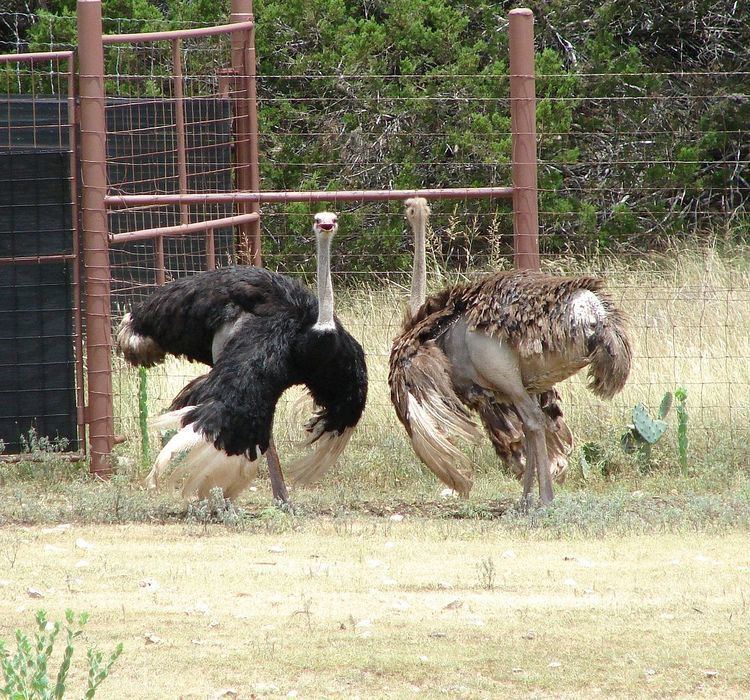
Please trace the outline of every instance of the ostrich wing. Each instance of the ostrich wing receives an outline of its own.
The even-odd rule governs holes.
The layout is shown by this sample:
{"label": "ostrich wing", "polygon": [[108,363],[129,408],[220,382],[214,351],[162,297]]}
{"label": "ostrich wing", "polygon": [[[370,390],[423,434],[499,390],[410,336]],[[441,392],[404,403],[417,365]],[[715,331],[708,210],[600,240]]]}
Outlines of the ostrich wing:
{"label": "ostrich wing", "polygon": [[268,449],[276,404],[281,393],[299,380],[289,368],[291,347],[299,325],[299,319],[288,315],[279,314],[268,317],[248,316],[242,320],[238,332],[230,338],[212,370],[188,384],[174,400],[170,412],[155,419],[154,425],[162,427],[179,427],[178,431],[165,446],[157,458],[147,480],[153,485],[158,484],[167,473],[172,458],[184,453],[184,460],[169,478],[168,483],[175,485],[178,478],[183,481],[182,492],[187,499],[196,493],[204,499],[213,487],[221,487],[227,497],[235,496],[248,486],[255,474],[257,457]]}
{"label": "ostrich wing", "polygon": [[298,326],[297,319],[280,314],[267,317],[249,316],[243,319],[237,333],[231,337],[215,365],[207,374],[195,379],[180,392],[169,409],[180,412],[182,428],[190,426],[218,449],[230,455],[246,454],[252,461],[268,449],[276,403],[285,389],[299,381],[290,366],[291,345]]}
{"label": "ostrich wing", "polygon": [[236,321],[244,314],[263,316],[274,315],[283,310],[315,315],[316,309],[314,297],[298,283],[278,274],[260,268],[235,266],[205,272],[177,280],[161,287],[124,317],[118,333],[118,346],[131,364],[150,366],[161,361],[165,354],[182,355],[191,360],[213,365],[212,346],[215,334],[223,327]]}

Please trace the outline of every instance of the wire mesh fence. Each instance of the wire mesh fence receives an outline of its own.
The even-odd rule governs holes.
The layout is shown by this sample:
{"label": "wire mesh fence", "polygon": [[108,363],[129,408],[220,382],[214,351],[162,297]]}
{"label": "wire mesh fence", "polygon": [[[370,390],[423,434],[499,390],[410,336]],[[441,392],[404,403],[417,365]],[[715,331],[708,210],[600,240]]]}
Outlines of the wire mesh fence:
{"label": "wire mesh fence", "polygon": [[[744,464],[748,454],[748,317],[746,311],[750,291],[741,226],[746,190],[742,158],[692,161],[674,145],[685,138],[678,128],[666,129],[661,112],[664,101],[679,100],[685,109],[708,110],[737,97],[652,94],[629,120],[615,119],[616,111],[630,109],[635,94],[594,97],[543,96],[540,114],[586,111],[590,125],[615,120],[619,127],[576,133],[566,123],[540,129],[540,244],[544,269],[560,274],[603,273],[616,300],[628,312],[635,351],[633,373],[625,391],[608,405],[588,394],[583,376],[562,386],[564,408],[579,445],[587,441],[601,446],[612,463],[634,458],[621,452],[620,441],[636,404],[642,401],[655,416],[663,395],[680,387],[687,391],[692,455],[703,463]],[[399,101],[371,94],[371,76],[344,76],[347,97],[342,103],[321,97],[327,77],[314,76],[264,76],[259,80],[261,125],[265,114],[285,110],[292,114],[261,134],[261,170],[263,181],[284,182],[288,188],[353,188],[400,186],[399,174],[412,168],[421,169],[420,186],[502,185],[510,180],[509,156],[497,147],[510,138],[509,124],[489,132],[460,125],[463,139],[474,141],[482,159],[452,148],[449,131],[422,131],[416,118],[407,127],[388,119]],[[371,380],[369,406],[348,458],[349,464],[373,463],[407,478],[419,469],[392,411],[387,388],[387,363],[391,344],[404,316],[411,274],[412,238],[400,203],[336,203],[341,222],[332,260],[338,313],[366,349]],[[428,237],[428,275],[430,290],[489,271],[512,267],[512,208],[505,202],[434,201]],[[310,227],[315,204],[263,205],[263,248],[265,265],[313,284],[314,240]],[[484,75],[432,79],[444,114],[459,113],[472,101],[471,84],[486,86]],[[155,406],[166,407],[178,388],[204,368],[173,364],[151,376]],[[281,457],[294,453],[300,419],[290,411],[289,400],[281,405],[275,426]],[[479,99],[484,114],[508,116],[507,80],[492,80],[497,97]],[[676,420],[673,412],[665,439],[655,452],[659,462],[677,464]],[[686,188],[684,171],[699,169],[713,182],[710,191]],[[130,388],[120,391],[120,416],[131,415],[123,430],[135,429]],[[408,101],[428,114],[439,100],[419,95],[422,76],[412,78],[418,95]],[[346,119],[350,114],[385,115],[374,132]],[[496,459],[488,446],[474,451],[477,468],[491,468]],[[634,76],[584,75],[578,79],[620,84]],[[415,163],[404,147],[421,143],[430,153]],[[306,93],[297,97],[271,92],[283,81]],[[588,148],[587,160],[561,161],[560,153]],[[743,136],[730,125],[715,137],[728,144]],[[555,74],[537,76],[540,89],[564,77]],[[289,155],[306,151],[316,154],[310,162],[296,162]],[[408,75],[381,79],[409,82]]]}
{"label": "wire mesh fence", "polygon": [[82,393],[80,291],[77,263],[77,238],[75,169],[72,155],[75,148],[70,109],[72,97],[72,54],[61,52],[49,58],[0,61],[0,171],[0,392],[0,435],[6,452],[12,453],[38,446],[38,438],[49,439],[48,449],[78,449],[81,421],[76,410]]}
{"label": "wire mesh fence", "polygon": [[[586,393],[584,377],[577,377],[563,386],[564,408],[578,442],[595,441],[615,464],[622,459],[619,441],[635,404],[642,401],[654,414],[665,391],[686,388],[692,451],[701,464],[746,465],[749,455],[750,283],[746,253],[750,164],[750,74],[739,69],[579,72],[565,58],[541,51],[537,64],[540,236],[543,269],[561,274],[604,273],[615,299],[628,312],[635,351],[632,376],[625,391],[606,405]],[[507,69],[420,72],[403,70],[355,75],[313,66],[305,73],[264,69],[264,55],[259,56],[260,171],[263,190],[344,189],[505,185],[511,181],[510,101]],[[368,409],[347,461],[394,469],[404,478],[420,469],[391,410],[386,383],[388,353],[405,309],[411,272],[412,240],[399,203],[337,203],[341,224],[332,259],[338,314],[365,347],[372,382]],[[173,58],[168,46],[138,44],[107,48],[109,187],[113,193],[168,193],[179,191]],[[189,192],[230,191],[235,187],[231,142],[234,96],[229,39],[201,38],[182,45]],[[512,267],[512,208],[507,202],[466,200],[433,202],[427,249],[430,290],[492,270]],[[264,265],[313,284],[314,242],[310,227],[316,204],[263,204],[262,229]],[[112,247],[114,320],[153,289],[159,265],[152,241]],[[166,280],[205,269],[207,252],[205,235],[166,239],[164,266]],[[187,380],[206,368],[172,361],[148,374],[151,411],[162,410]],[[138,426],[137,376],[115,359],[115,407],[118,431],[133,437]],[[185,212],[174,206],[112,213],[109,225],[117,232],[181,223]],[[287,400],[281,407],[275,428],[282,459],[294,449],[296,419]],[[231,230],[216,231],[216,263],[225,264],[235,259]],[[189,208],[190,221],[230,215],[231,206],[208,205]],[[677,463],[673,416],[672,427],[656,454],[666,463]],[[489,469],[496,460],[487,447],[473,453],[478,466]]]}

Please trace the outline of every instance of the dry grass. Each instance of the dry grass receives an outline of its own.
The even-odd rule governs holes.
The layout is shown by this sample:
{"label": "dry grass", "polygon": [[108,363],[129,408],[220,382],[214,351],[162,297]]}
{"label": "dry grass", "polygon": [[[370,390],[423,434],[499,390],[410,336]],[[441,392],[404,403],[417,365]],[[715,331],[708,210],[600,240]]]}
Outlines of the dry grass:
{"label": "dry grass", "polygon": [[[750,558],[746,547],[750,518],[750,363],[750,276],[747,259],[702,251],[637,261],[556,262],[556,272],[605,271],[616,298],[630,314],[636,357],[629,386],[611,406],[593,399],[579,377],[563,386],[566,414],[579,442],[595,439],[619,472],[617,478],[597,476],[584,483],[575,471],[550,508],[524,516],[507,507],[518,496],[519,484],[499,473],[490,448],[479,448],[472,453],[479,473],[470,501],[440,499],[441,486],[418,464],[391,409],[386,384],[388,351],[400,322],[406,290],[392,287],[339,294],[338,311],[350,330],[366,346],[371,382],[370,399],[363,422],[341,464],[316,488],[293,494],[298,516],[271,509],[267,479],[241,498],[242,511],[236,523],[212,524],[196,510],[189,518],[174,499],[138,489],[137,373],[120,366],[116,378],[118,428],[131,439],[118,450],[123,473],[108,484],[82,479],[67,462],[0,468],[0,638],[10,641],[15,627],[31,631],[34,610],[43,606],[58,620],[66,607],[93,613],[85,638],[106,651],[122,640],[126,649],[98,698],[213,698],[229,687],[241,698],[498,697],[748,697],[750,689],[746,658],[749,640]],[[683,475],[675,468],[674,425],[656,451],[657,470],[645,474],[619,450],[618,439],[635,401],[656,407],[664,390],[688,388],[691,470]],[[205,369],[172,360],[149,374],[150,411],[161,411],[187,380]],[[296,432],[289,401],[283,401],[274,428],[283,460],[291,455]],[[66,529],[18,525],[62,521],[76,523]],[[28,597],[29,587],[43,591],[41,601]],[[73,663],[80,688],[82,657]],[[396,511],[406,515],[400,523],[389,518]],[[80,537],[94,547],[76,546]]]}
{"label": "dry grass", "polygon": [[[622,538],[546,540],[534,532],[510,537],[497,523],[375,518],[328,518],[299,522],[289,531],[278,514],[268,522],[268,532],[235,534],[219,526],[112,526],[0,530],[0,637],[9,640],[16,626],[30,631],[34,610],[43,606],[58,620],[66,607],[93,613],[84,640],[107,650],[123,640],[126,650],[98,696],[105,698],[212,698],[230,687],[242,698],[303,697],[307,698],[498,697],[746,697],[750,690],[746,656],[750,638],[750,564],[746,534],[696,535],[688,539],[667,534]],[[41,590],[45,598],[33,601],[26,592],[29,587]],[[72,665],[80,671],[81,656]]]}
{"label": "dry grass", "polygon": [[[603,272],[617,301],[629,313],[635,355],[632,376],[624,392],[611,403],[599,401],[585,389],[585,373],[561,385],[567,419],[579,444],[596,440],[620,472],[631,470],[633,461],[620,453],[619,440],[635,403],[642,401],[655,411],[664,392],[680,386],[687,388],[690,425],[690,454],[692,470],[697,473],[720,466],[723,473],[745,468],[750,459],[750,267],[745,257],[719,254],[710,248],[639,259],[601,259],[585,262],[557,259],[547,267],[556,273]],[[391,285],[384,288],[343,291],[338,294],[337,311],[351,332],[364,344],[368,357],[370,392],[366,413],[342,463],[338,479],[367,480],[372,484],[389,488],[424,478],[422,466],[417,462],[390,405],[387,384],[387,362],[391,341],[398,331],[408,290]],[[161,411],[188,379],[205,370],[202,366],[172,360],[149,373],[149,392],[152,411]],[[121,431],[132,438],[126,452],[137,450],[137,374],[120,364],[115,383],[117,396],[116,411]],[[283,400],[277,415],[275,432],[283,460],[295,451],[298,423],[289,412],[290,400]],[[672,427],[655,451],[657,464],[671,468],[678,464],[673,414]],[[490,447],[476,449],[472,455],[479,473],[496,470],[496,460]],[[431,275],[433,289],[451,281],[436,271]],[[291,390],[287,399],[298,395]]]}

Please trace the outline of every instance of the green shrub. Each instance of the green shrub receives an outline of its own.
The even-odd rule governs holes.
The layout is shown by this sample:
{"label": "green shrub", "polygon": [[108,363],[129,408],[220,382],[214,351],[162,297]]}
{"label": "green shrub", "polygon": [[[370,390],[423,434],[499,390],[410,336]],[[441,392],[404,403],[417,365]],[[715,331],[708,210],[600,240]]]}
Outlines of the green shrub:
{"label": "green shrub", "polygon": [[[87,613],[82,613],[76,618],[72,610],[66,610],[66,645],[59,669],[54,679],[50,678],[49,664],[55,642],[61,628],[60,622],[49,623],[45,610],[39,610],[36,615],[37,630],[33,641],[19,629],[15,633],[17,648],[15,655],[6,650],[4,641],[0,639],[0,657],[5,685],[0,690],[3,697],[13,700],[57,700],[66,696],[66,683],[74,652],[74,642],[82,633],[82,629],[89,617]],[[108,675],[112,666],[124,649],[120,642],[105,662],[103,654],[90,646],[87,651],[88,674],[86,691],[83,696],[86,700],[93,698],[98,688]]]}

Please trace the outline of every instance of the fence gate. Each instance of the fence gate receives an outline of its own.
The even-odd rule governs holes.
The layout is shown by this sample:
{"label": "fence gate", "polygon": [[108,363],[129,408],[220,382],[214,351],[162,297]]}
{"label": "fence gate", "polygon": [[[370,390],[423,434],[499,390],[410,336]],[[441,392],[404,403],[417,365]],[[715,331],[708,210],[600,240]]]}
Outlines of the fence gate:
{"label": "fence gate", "polygon": [[[78,260],[79,247],[75,151],[73,55],[70,51],[0,56],[0,89],[6,88],[0,113],[0,434],[6,456],[36,448],[75,451],[85,441],[83,417],[83,381],[81,339],[80,284]],[[50,438],[52,445],[39,444],[37,437]],[[42,86],[46,89],[43,97],[35,93]]]}

